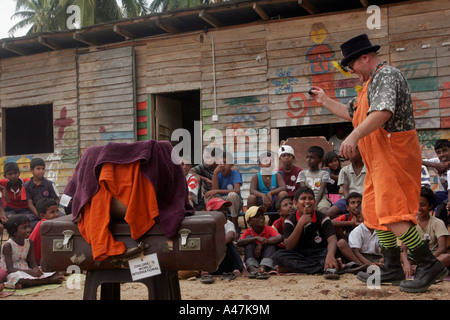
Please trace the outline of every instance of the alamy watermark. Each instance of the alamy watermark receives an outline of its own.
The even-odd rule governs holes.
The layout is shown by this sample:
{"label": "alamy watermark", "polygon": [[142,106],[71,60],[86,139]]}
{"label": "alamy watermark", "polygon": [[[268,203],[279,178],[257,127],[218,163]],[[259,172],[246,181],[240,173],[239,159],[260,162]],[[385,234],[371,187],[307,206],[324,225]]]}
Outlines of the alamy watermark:
{"label": "alamy watermark", "polygon": [[370,5],[369,7],[368,5],[366,12],[367,14],[371,14],[367,20],[366,21],[366,25],[368,29],[381,29],[381,10],[379,6],[375,5]]}
{"label": "alamy watermark", "polygon": [[66,24],[67,28],[71,30],[76,29],[81,27],[81,10],[79,6],[75,5],[71,5],[67,7],[66,13],[70,15],[66,21]]}
{"label": "alamy watermark", "polygon": [[[257,164],[262,156],[267,155],[272,155],[274,162],[273,166],[276,166],[278,158],[276,155],[278,152],[279,130],[263,128],[259,129],[251,128],[241,129],[243,128],[222,130],[216,129],[209,129],[201,134],[201,121],[194,121],[194,137],[192,137],[190,132],[186,129],[181,128],[173,131],[171,138],[171,142],[178,142],[174,147],[172,153],[172,161],[177,164],[181,163],[180,158],[191,164],[196,163],[209,163],[213,160],[218,164],[232,163],[237,165],[248,164]],[[203,144],[207,144],[205,148],[203,150]]]}

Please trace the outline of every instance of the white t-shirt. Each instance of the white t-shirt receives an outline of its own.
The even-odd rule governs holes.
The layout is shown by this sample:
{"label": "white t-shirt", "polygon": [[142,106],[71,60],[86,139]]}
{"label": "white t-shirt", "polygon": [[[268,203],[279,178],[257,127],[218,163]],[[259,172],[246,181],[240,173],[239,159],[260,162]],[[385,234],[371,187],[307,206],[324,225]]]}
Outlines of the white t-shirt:
{"label": "white t-shirt", "polygon": [[362,222],[361,224],[354,228],[350,233],[348,239],[349,246],[353,249],[353,248],[360,249],[361,253],[372,254],[379,254],[379,250],[380,246],[378,237],[375,231],[371,232]]}
{"label": "white t-shirt", "polygon": [[[313,172],[309,169],[305,169],[299,173],[296,183],[304,182],[304,183],[314,191],[315,197],[318,195],[320,187],[323,183],[333,183],[327,170],[320,169],[316,172]],[[324,195],[327,192],[325,191]]]}

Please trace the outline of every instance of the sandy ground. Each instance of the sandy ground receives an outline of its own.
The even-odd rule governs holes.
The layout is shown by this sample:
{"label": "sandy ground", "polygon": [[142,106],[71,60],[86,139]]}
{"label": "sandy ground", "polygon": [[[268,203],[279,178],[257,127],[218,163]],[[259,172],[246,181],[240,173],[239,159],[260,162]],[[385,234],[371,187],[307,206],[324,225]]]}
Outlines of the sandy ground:
{"label": "sandy ground", "polygon": [[[450,281],[443,281],[431,286],[427,292],[418,294],[409,294],[400,292],[396,286],[384,285],[379,289],[370,289],[351,274],[344,274],[337,280],[329,280],[320,275],[272,275],[269,279],[263,280],[239,277],[231,281],[222,280],[220,276],[215,276],[215,282],[211,284],[201,283],[199,278],[194,277],[180,280],[181,295],[183,300],[237,300],[241,301],[260,300],[389,300],[450,300]],[[69,289],[66,282],[58,287],[26,295],[20,295],[19,291],[11,296],[0,299],[0,301],[19,300],[83,300],[84,281],[82,279],[79,288]],[[145,300],[149,298],[145,286],[140,283],[121,284],[121,300]]]}

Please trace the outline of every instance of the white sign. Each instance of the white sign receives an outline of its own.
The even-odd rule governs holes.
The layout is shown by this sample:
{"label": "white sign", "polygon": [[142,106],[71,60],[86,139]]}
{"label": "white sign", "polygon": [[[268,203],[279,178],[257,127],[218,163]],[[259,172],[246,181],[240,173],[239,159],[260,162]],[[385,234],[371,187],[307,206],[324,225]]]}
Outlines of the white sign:
{"label": "white sign", "polygon": [[60,199],[60,200],[59,204],[65,207],[67,207],[69,205],[70,201],[72,198],[69,196],[65,194],[63,194]]}
{"label": "white sign", "polygon": [[144,254],[134,259],[129,259],[129,265],[131,274],[133,281],[139,280],[145,278],[161,274],[161,271],[156,253],[144,256]]}

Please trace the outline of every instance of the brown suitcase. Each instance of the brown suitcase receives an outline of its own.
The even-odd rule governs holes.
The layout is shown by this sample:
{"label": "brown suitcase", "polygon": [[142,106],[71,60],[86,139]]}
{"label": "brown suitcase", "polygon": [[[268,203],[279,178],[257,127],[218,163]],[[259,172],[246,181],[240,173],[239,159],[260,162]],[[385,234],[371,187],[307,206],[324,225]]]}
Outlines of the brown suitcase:
{"label": "brown suitcase", "polygon": [[[180,226],[178,236],[173,239],[168,239],[161,230],[158,224],[154,225],[143,237],[136,241],[130,237],[130,228],[126,222],[115,222],[110,224],[110,229],[116,240],[124,242],[127,249],[136,248],[141,241],[145,246],[144,255],[156,253],[161,270],[166,271],[191,270],[201,270],[211,272],[216,271],[221,262],[225,256],[226,250],[224,226],[227,218],[220,212],[197,212],[193,215],[185,217]],[[67,271],[69,267],[78,266],[81,271],[98,270],[115,270],[128,268],[127,260],[110,257],[102,261],[94,261],[91,248],[80,234],[76,223],[71,221],[72,216],[64,216],[56,219],[44,221],[41,225],[41,268],[45,271]]]}

